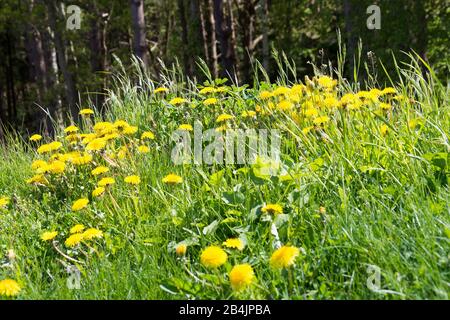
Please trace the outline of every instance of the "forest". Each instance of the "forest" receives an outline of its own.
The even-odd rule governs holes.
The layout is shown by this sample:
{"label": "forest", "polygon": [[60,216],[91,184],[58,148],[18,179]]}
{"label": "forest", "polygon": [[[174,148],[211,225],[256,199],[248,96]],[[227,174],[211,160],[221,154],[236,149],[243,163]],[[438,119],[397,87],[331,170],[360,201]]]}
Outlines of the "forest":
{"label": "forest", "polygon": [[[326,66],[330,60],[335,66],[339,47],[337,33],[340,32],[349,58],[353,57],[361,41],[364,54],[360,63],[367,63],[381,80],[385,80],[380,60],[388,70],[393,67],[392,54],[400,61],[406,57],[401,53],[413,50],[434,66],[441,79],[448,77],[449,47],[448,27],[450,23],[448,2],[444,0],[402,0],[384,1],[362,0],[152,0],[143,1],[105,0],[80,1],[20,0],[2,0],[0,4],[0,60],[0,132],[13,128],[26,132],[42,129],[51,134],[50,119],[61,119],[68,114],[77,118],[77,106],[93,101],[96,107],[101,110],[113,75],[120,64],[129,69],[132,53],[141,60],[147,71],[157,80],[163,66],[178,65],[186,76],[204,81],[205,75],[199,62],[203,60],[213,77],[228,78],[238,84],[252,84],[259,64],[265,69],[271,79],[275,79],[278,67],[273,56],[274,50],[289,57],[298,76],[302,77],[312,71],[312,64]],[[367,27],[367,7],[377,3],[381,9],[381,28],[372,30]],[[352,69],[350,58],[348,71]],[[360,76],[365,78],[364,69]]]}

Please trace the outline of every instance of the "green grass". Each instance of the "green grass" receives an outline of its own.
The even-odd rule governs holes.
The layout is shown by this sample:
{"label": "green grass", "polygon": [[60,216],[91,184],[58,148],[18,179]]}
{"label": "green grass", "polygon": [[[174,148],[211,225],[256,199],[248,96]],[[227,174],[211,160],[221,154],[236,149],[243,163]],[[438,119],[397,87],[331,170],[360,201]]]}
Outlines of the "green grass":
{"label": "green grass", "polygon": [[[450,116],[449,89],[432,76],[428,81],[422,77],[418,63],[413,60],[411,64],[397,68],[402,81],[395,85],[396,91],[409,98],[393,103],[394,109],[387,113],[380,112],[377,104],[369,104],[356,112],[334,107],[323,112],[331,118],[329,123],[306,134],[301,130],[311,124],[309,120],[294,121],[290,112],[277,111],[251,119],[243,119],[240,112],[268,104],[259,98],[260,91],[271,89],[271,84],[260,82],[253,88],[229,87],[227,94],[217,94],[221,104],[205,107],[194,83],[185,79],[174,69],[163,75],[163,85],[171,90],[166,96],[152,94],[155,84],[141,71],[129,77],[119,73],[108,95],[108,107],[103,116],[108,122],[121,119],[139,127],[139,133],[150,129],[157,137],[149,144],[151,151],[144,155],[134,153],[111,170],[117,182],[102,199],[93,199],[89,196],[96,182],[89,174],[92,164],[76,169],[67,169],[63,178],[53,179],[48,187],[28,186],[24,181],[33,175],[30,165],[33,159],[40,158],[31,144],[15,137],[0,148],[0,196],[8,196],[12,201],[0,214],[0,279],[9,278],[17,280],[22,288],[18,299],[279,299],[448,299],[450,290],[450,201],[448,181],[450,177]],[[276,128],[282,132],[282,161],[290,180],[277,175],[269,177],[262,175],[257,165],[174,165],[170,158],[170,134],[182,123],[202,122],[206,128],[215,128],[215,118],[223,112],[236,115],[233,125],[242,128]],[[248,243],[242,253],[230,249],[227,263],[215,271],[200,265],[199,257],[202,249],[213,244],[219,245],[229,237],[240,237]],[[276,240],[271,232],[272,223],[276,225],[281,243],[299,247],[302,253],[288,270],[275,270],[268,265]],[[65,247],[64,242],[70,228],[77,223],[101,229],[105,237],[72,249]],[[232,265],[250,262],[257,276],[252,286],[241,292],[231,290],[228,278]],[[72,291],[67,286],[67,266],[75,263],[71,259],[81,261],[75,265],[81,270],[81,289]],[[377,266],[381,271],[381,292],[368,290],[369,266]],[[280,203],[285,214],[273,219],[261,213],[263,203]],[[350,83],[337,74],[339,96],[360,89],[364,84]],[[41,233],[49,230],[59,230],[57,252],[51,243],[40,240]],[[185,179],[181,185],[167,186],[160,180],[173,171]],[[136,173],[142,180],[138,191],[124,184],[121,177]],[[72,201],[87,196],[91,201],[87,209],[71,213]],[[187,256],[182,258],[175,256],[174,245],[183,241],[188,243]],[[166,101],[181,95],[190,101],[189,105],[174,107]],[[410,119],[420,119],[421,124],[414,128],[407,126]],[[279,80],[291,87],[288,75],[282,72]],[[14,249],[16,258],[11,261],[5,256],[8,249]],[[126,143],[121,137],[110,149]],[[63,141],[64,132],[58,127],[58,140]],[[383,135],[380,130],[381,125],[387,125],[387,134]],[[326,208],[326,213],[320,213],[320,207]]]}

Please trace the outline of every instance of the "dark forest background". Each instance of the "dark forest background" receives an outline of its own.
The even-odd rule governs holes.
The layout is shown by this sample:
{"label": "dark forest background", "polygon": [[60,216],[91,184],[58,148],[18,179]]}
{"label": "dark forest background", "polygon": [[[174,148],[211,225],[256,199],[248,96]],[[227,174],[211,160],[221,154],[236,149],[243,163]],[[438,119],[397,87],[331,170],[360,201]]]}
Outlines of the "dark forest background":
{"label": "dark forest background", "polygon": [[[448,79],[450,12],[449,0],[344,0],[340,1],[322,0],[96,0],[90,1],[0,0],[0,136],[7,130],[14,128],[22,131],[51,130],[45,110],[55,119],[62,118],[68,113],[76,119],[78,107],[92,102],[101,110],[105,92],[120,60],[126,68],[131,68],[132,53],[142,59],[145,68],[157,80],[163,63],[167,66],[177,62],[185,75],[204,81],[205,77],[197,63],[199,57],[205,61],[214,77],[231,78],[241,84],[252,84],[256,59],[260,62],[272,79],[276,78],[277,66],[272,50],[283,53],[294,62],[297,75],[302,76],[313,72],[311,63],[321,66],[331,61],[335,65],[339,48],[337,34],[339,29],[349,57],[356,53],[360,38],[363,45],[361,60],[369,63],[379,75],[379,81],[385,81],[380,61],[391,71],[394,67],[393,53],[399,61],[407,57],[401,52],[413,50],[434,67],[439,77],[444,80]],[[381,30],[368,30],[366,23],[368,16],[365,9],[373,3],[381,7]],[[66,24],[71,15],[66,11],[69,5],[78,5],[82,12],[80,29],[68,30]],[[349,59],[347,73],[351,76],[351,59]]]}

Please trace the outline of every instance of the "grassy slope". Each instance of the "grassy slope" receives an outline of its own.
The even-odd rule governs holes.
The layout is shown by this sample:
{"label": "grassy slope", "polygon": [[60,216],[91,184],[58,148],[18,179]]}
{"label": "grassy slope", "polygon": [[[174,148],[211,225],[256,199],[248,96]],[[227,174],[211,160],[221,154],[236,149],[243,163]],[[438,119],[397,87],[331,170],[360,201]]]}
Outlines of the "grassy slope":
{"label": "grassy slope", "polygon": [[[0,212],[0,252],[13,248],[18,256],[13,265],[0,267],[0,278],[10,277],[18,280],[24,287],[20,298],[43,299],[98,298],[154,299],[163,298],[229,298],[234,296],[228,284],[226,272],[234,263],[251,262],[258,281],[250,290],[234,295],[238,298],[324,298],[339,299],[362,298],[449,298],[449,240],[445,233],[450,227],[449,188],[435,177],[436,169],[423,156],[428,153],[449,153],[450,111],[447,92],[439,83],[427,84],[413,71],[403,73],[404,82],[397,88],[412,99],[401,104],[390,119],[376,116],[371,112],[332,111],[331,122],[327,127],[328,142],[313,134],[303,135],[300,126],[283,114],[250,121],[239,120],[241,126],[267,128],[275,127],[283,130],[283,160],[295,173],[295,179],[283,182],[276,178],[262,180],[233,166],[174,166],[170,161],[169,135],[181,123],[192,123],[197,118],[209,127],[214,127],[214,118],[223,111],[237,115],[245,108],[253,109],[259,92],[251,90],[241,94],[231,93],[227,102],[208,109],[200,104],[195,108],[171,108],[146,90],[152,83],[142,76],[140,86],[134,86],[125,78],[120,78],[109,98],[109,109],[105,116],[109,120],[123,119],[143,130],[151,129],[158,136],[150,154],[135,156],[117,170],[117,176],[136,172],[143,180],[138,195],[122,183],[117,183],[110,196],[94,202],[86,212],[70,213],[70,201],[89,194],[91,185],[83,179],[74,178],[60,185],[61,193],[41,191],[22,182],[33,174],[28,164],[37,156],[31,151],[24,151],[21,143],[13,140],[0,151],[0,194],[15,199],[8,209]],[[77,222],[105,230],[105,239],[96,243],[94,253],[87,248],[68,254],[87,263],[82,269],[82,290],[69,290],[66,285],[67,274],[63,265],[68,262],[48,244],[38,239],[44,230],[57,229],[63,234]],[[290,272],[272,270],[268,265],[274,239],[270,232],[270,223],[259,214],[259,206],[266,202],[283,204],[287,221],[279,224],[280,241],[302,248],[303,253]],[[230,252],[229,264],[214,273],[199,265],[199,251],[210,244],[221,244],[227,237],[245,235],[248,245],[242,253]],[[377,293],[367,290],[368,265],[377,265],[382,271],[381,288],[392,292]],[[183,95],[191,101],[202,101],[198,93],[188,90],[174,76],[165,84],[171,88],[170,97]],[[230,208],[239,211],[233,222],[219,224],[216,230],[205,235],[202,228],[216,221],[224,221]],[[161,178],[172,171],[180,174],[185,180],[181,186],[169,187],[161,184]],[[178,259],[171,249],[173,244],[184,240],[191,241],[186,260]],[[425,124],[415,131],[407,127],[408,120],[421,117]],[[216,184],[208,177],[223,169],[223,178]],[[385,123],[390,127],[384,137],[378,128]],[[326,216],[318,213],[320,205],[327,209]],[[233,194],[231,201],[223,201],[226,194]],[[0,255],[0,265],[9,261]]]}

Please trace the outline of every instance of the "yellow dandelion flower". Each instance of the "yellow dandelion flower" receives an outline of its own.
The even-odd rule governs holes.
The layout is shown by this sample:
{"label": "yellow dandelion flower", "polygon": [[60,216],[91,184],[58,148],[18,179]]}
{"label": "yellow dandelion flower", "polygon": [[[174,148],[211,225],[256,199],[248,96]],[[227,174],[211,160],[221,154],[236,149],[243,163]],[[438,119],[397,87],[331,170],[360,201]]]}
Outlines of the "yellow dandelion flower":
{"label": "yellow dandelion flower", "polygon": [[97,176],[105,173],[109,171],[109,168],[104,166],[99,166],[95,168],[91,171],[91,173],[92,175]]}
{"label": "yellow dandelion flower", "polygon": [[205,100],[204,99],[203,104],[207,106],[217,104],[218,100],[219,99],[213,98],[209,98]]}
{"label": "yellow dandelion flower", "polygon": [[31,167],[33,170],[37,170],[38,169],[46,166],[47,164],[47,162],[43,160],[36,160],[32,162]]}
{"label": "yellow dandelion flower", "polygon": [[391,87],[388,87],[386,88],[381,91],[381,95],[394,94],[398,93],[397,92],[397,90],[396,89]]}
{"label": "yellow dandelion flower", "polygon": [[59,160],[56,160],[50,163],[48,172],[55,174],[62,174],[65,170],[65,164],[64,162]]}
{"label": "yellow dandelion flower", "polygon": [[90,115],[94,114],[94,111],[92,109],[86,108],[81,110],[80,109],[79,115]]}
{"label": "yellow dandelion flower", "polygon": [[111,185],[115,183],[115,179],[111,177],[104,177],[106,178],[102,178],[98,183],[98,186],[101,187],[105,187]]}
{"label": "yellow dandelion flower", "polygon": [[259,98],[263,100],[269,99],[269,98],[273,97],[273,94],[271,92],[267,91],[264,91],[260,92]]}
{"label": "yellow dandelion flower", "polygon": [[123,132],[123,134],[127,135],[131,135],[135,134],[138,130],[138,127],[136,126],[129,126],[125,128],[124,128],[122,132]]}
{"label": "yellow dandelion flower", "polygon": [[205,249],[202,251],[200,259],[202,264],[207,267],[210,268],[216,268],[222,265],[226,262],[228,257],[225,251],[219,247],[217,246],[210,246]]}
{"label": "yellow dandelion flower", "polygon": [[384,111],[388,111],[388,110],[392,109],[392,105],[387,103],[380,103],[379,108],[380,106],[380,109]]}
{"label": "yellow dandelion flower", "polygon": [[222,114],[218,116],[216,120],[216,123],[219,123],[227,121],[234,118],[235,117],[229,114]]}
{"label": "yellow dandelion flower", "polygon": [[58,234],[58,232],[56,231],[53,231],[49,232],[44,232],[41,236],[41,240],[45,241],[49,241],[54,239]]}
{"label": "yellow dandelion flower", "polygon": [[381,124],[380,131],[382,136],[386,136],[388,132],[389,127],[385,124],[383,124],[382,126]]}
{"label": "yellow dandelion flower", "polygon": [[103,237],[103,233],[102,231],[95,228],[90,228],[85,231],[84,231],[82,235],[84,240],[91,240],[95,238],[99,238]]}
{"label": "yellow dandelion flower", "polygon": [[177,255],[180,256],[182,256],[186,254],[187,250],[187,245],[185,244],[181,244],[177,245],[175,250]]}
{"label": "yellow dandelion flower", "polygon": [[275,96],[285,95],[286,96],[290,94],[291,90],[290,88],[284,87],[279,87],[275,89],[272,94]]}
{"label": "yellow dandelion flower", "polygon": [[126,181],[124,182],[130,184],[134,185],[138,185],[141,181],[140,177],[136,175],[133,175],[125,177],[124,181]]}
{"label": "yellow dandelion flower", "polygon": [[86,147],[86,151],[98,151],[104,149],[106,146],[107,142],[105,139],[101,138],[97,138],[88,143]]}
{"label": "yellow dandelion flower", "polygon": [[284,111],[292,109],[294,106],[295,105],[291,102],[287,100],[283,100],[278,103],[277,108],[282,111]]}
{"label": "yellow dandelion flower", "polygon": [[0,208],[4,208],[8,205],[10,201],[8,197],[0,197]]}
{"label": "yellow dandelion flower", "polygon": [[275,268],[286,268],[294,264],[296,258],[299,254],[299,249],[295,247],[291,246],[282,246],[282,247],[276,250],[272,255],[270,259],[270,265]]}
{"label": "yellow dandelion flower", "polygon": [[211,93],[215,93],[216,91],[216,89],[212,87],[205,87],[198,92],[203,95]]}
{"label": "yellow dandelion flower", "polygon": [[77,233],[70,235],[65,241],[65,245],[68,247],[73,247],[77,245],[83,241],[84,239],[84,233]]}
{"label": "yellow dandelion flower", "polygon": [[95,188],[92,192],[92,196],[97,197],[101,196],[105,191],[105,188],[103,187],[99,187]]}
{"label": "yellow dandelion flower", "polygon": [[70,229],[70,234],[78,233],[82,232],[85,228],[85,226],[81,224],[77,224]]}
{"label": "yellow dandelion flower", "polygon": [[261,211],[264,213],[274,214],[274,215],[278,214],[282,214],[283,212],[283,208],[281,205],[277,204],[268,204],[263,207],[262,207]]}
{"label": "yellow dandelion flower", "polygon": [[0,295],[6,296],[9,297],[18,295],[21,290],[21,288],[19,284],[14,280],[10,279],[5,279],[0,281]]}
{"label": "yellow dandelion flower", "polygon": [[316,117],[318,118],[314,119],[313,123],[316,125],[322,125],[329,122],[330,120],[331,119],[327,116],[322,116],[320,117]]}
{"label": "yellow dandelion flower", "polygon": [[182,104],[187,102],[187,100],[183,98],[177,97],[174,98],[169,101],[169,104],[176,105]]}
{"label": "yellow dandelion flower", "polygon": [[143,132],[141,136],[141,140],[148,139],[153,140],[155,139],[155,135],[150,131],[145,131],[147,132]]}
{"label": "yellow dandelion flower", "polygon": [[26,180],[26,183],[29,184],[39,184],[43,185],[48,184],[48,182],[44,175],[40,174],[36,175],[31,178]]}
{"label": "yellow dandelion flower", "polygon": [[243,111],[241,114],[241,115],[243,118],[247,118],[256,117],[256,113],[257,115],[256,111],[250,110],[248,111]]}
{"label": "yellow dandelion flower", "polygon": [[234,290],[238,291],[243,289],[248,286],[253,282],[254,278],[254,272],[252,267],[248,264],[241,264],[233,267],[229,275],[231,285],[233,289]]}
{"label": "yellow dandelion flower", "polygon": [[64,130],[65,133],[74,133],[78,131],[80,129],[74,125],[70,125],[72,126],[69,126],[66,128]]}
{"label": "yellow dandelion flower", "polygon": [[175,174],[170,174],[166,176],[162,179],[162,182],[171,185],[173,185],[182,183],[183,181],[182,177],[179,176]]}
{"label": "yellow dandelion flower", "polygon": [[75,155],[70,159],[73,164],[76,165],[83,165],[87,164],[91,162],[93,158],[92,155],[85,153],[84,154],[80,155],[82,154]]}
{"label": "yellow dandelion flower", "polygon": [[72,211],[79,211],[87,207],[89,200],[86,198],[82,198],[75,201],[72,206]]}
{"label": "yellow dandelion flower", "polygon": [[144,145],[140,145],[139,147],[138,145],[138,152],[143,153],[148,153],[150,152],[150,148],[149,147]]}
{"label": "yellow dandelion flower", "polygon": [[337,80],[333,80],[331,77],[327,76],[322,76],[317,79],[317,83],[322,87],[326,89],[331,89],[337,85]]}
{"label": "yellow dandelion flower", "polygon": [[238,250],[241,251],[244,249],[244,244],[241,239],[237,238],[229,238],[231,239],[227,239],[224,243],[223,241],[223,246],[227,247],[228,248],[233,248]]}
{"label": "yellow dandelion flower", "polygon": [[157,93],[165,93],[169,91],[169,89],[165,87],[159,87],[157,88],[152,92],[156,94]]}
{"label": "yellow dandelion flower", "polygon": [[317,109],[313,108],[309,108],[305,110],[305,116],[309,118],[312,118],[318,116],[318,112]]}
{"label": "yellow dandelion flower", "polygon": [[191,131],[193,131],[193,129],[192,125],[188,124],[181,124],[178,128],[178,130]]}
{"label": "yellow dandelion flower", "polygon": [[126,121],[122,120],[118,120],[116,121],[115,121],[113,125],[114,127],[115,128],[119,130],[123,130],[128,127],[130,126]]}
{"label": "yellow dandelion flower", "polygon": [[37,141],[40,141],[42,138],[42,136],[38,134],[36,134],[32,135],[29,139],[31,141],[35,141],[33,142]]}

